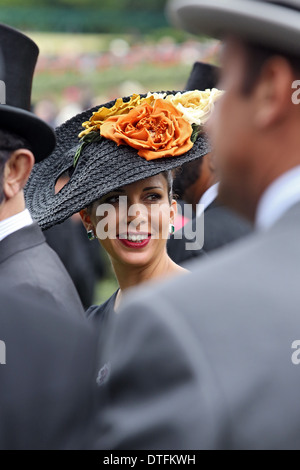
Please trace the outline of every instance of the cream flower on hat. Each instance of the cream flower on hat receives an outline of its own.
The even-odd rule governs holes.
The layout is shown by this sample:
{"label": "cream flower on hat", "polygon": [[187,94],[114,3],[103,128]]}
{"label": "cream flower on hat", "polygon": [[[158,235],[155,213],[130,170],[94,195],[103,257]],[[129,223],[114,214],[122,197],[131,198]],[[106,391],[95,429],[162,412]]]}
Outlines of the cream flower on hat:
{"label": "cream flower on hat", "polygon": [[168,95],[165,99],[171,102],[178,110],[182,112],[184,116],[190,124],[202,125],[206,123],[213,109],[215,102],[221,97],[224,92],[215,88],[202,91],[196,90],[183,93],[177,93],[174,95]]}

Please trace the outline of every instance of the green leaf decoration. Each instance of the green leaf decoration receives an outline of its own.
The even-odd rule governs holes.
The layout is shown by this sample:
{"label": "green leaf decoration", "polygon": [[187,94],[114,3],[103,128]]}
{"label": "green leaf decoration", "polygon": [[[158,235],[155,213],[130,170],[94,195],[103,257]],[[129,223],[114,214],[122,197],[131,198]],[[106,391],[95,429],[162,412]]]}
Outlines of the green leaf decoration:
{"label": "green leaf decoration", "polygon": [[190,139],[191,139],[192,142],[195,143],[199,135],[204,132],[203,129],[202,125],[192,124],[192,127],[193,131]]}
{"label": "green leaf decoration", "polygon": [[81,154],[84,148],[89,144],[93,142],[100,142],[102,138],[99,131],[92,131],[80,139],[80,144],[75,154],[73,162],[73,167],[75,168],[77,164]]}

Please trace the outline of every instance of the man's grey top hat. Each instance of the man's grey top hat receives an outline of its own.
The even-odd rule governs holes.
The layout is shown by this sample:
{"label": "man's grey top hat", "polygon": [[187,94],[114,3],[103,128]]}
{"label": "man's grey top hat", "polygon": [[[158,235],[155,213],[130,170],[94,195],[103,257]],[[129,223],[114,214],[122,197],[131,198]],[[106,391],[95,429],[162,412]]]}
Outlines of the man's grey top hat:
{"label": "man's grey top hat", "polygon": [[202,90],[215,88],[217,86],[219,67],[209,64],[201,62],[195,62],[193,66],[192,70],[185,87],[185,90],[189,91],[194,90]]}
{"label": "man's grey top hat", "polygon": [[196,34],[204,34],[221,39],[228,34],[233,34],[251,42],[294,55],[300,56],[300,0],[175,0],[170,0],[167,9],[171,21],[189,32]]}
{"label": "man's grey top hat", "polygon": [[39,50],[36,44],[29,38],[20,32],[10,27],[0,24],[0,46],[2,59],[1,63],[0,78],[1,82],[0,129],[10,131],[24,138],[28,141],[32,148],[36,161],[40,161],[51,153],[55,146],[55,138],[54,131],[43,121],[33,114],[30,110],[32,81]]}

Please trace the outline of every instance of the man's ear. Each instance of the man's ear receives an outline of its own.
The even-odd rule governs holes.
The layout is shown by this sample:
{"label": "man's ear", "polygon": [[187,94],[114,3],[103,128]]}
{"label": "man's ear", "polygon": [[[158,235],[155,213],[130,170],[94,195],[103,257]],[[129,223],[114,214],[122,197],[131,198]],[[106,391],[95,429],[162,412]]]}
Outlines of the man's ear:
{"label": "man's ear", "polygon": [[92,223],[91,218],[87,210],[88,209],[84,209],[79,212],[83,224],[87,232],[94,229],[94,227]]}
{"label": "man's ear", "polygon": [[216,173],[216,161],[215,154],[213,152],[209,152],[211,153],[206,154],[203,158],[207,159],[208,165],[209,170],[213,173]]}
{"label": "man's ear", "polygon": [[35,161],[33,154],[30,150],[26,149],[19,149],[14,151],[13,151],[9,159],[6,163],[4,168],[3,187],[4,194],[7,199],[11,199],[24,189],[29,177]]}
{"label": "man's ear", "polygon": [[177,212],[177,201],[174,199],[172,199],[170,209],[170,223],[174,224],[175,219]]}
{"label": "man's ear", "polygon": [[285,58],[278,56],[274,56],[268,60],[264,66],[258,83],[255,90],[256,100],[255,118],[254,122],[257,128],[263,130],[281,121],[289,112],[292,102],[292,85],[294,78],[293,71],[289,63]]}

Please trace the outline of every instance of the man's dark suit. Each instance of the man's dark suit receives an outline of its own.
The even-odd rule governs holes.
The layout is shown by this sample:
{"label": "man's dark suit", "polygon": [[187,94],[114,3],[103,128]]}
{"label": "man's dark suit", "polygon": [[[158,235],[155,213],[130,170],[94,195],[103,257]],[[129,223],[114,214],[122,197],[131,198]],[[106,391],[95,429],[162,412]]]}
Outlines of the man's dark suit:
{"label": "man's dark suit", "polygon": [[251,229],[250,224],[225,207],[216,200],[208,206],[204,212],[204,243],[203,247],[199,246],[196,250],[186,249],[186,244],[195,243],[195,239],[188,240],[184,234],[185,229],[186,230],[195,232],[196,219],[191,220],[180,233],[180,238],[171,237],[168,241],[167,246],[168,254],[175,263],[181,264],[196,257],[202,256],[203,252],[210,252],[220,247],[230,243],[250,233]]}
{"label": "man's dark suit", "polygon": [[41,230],[37,224],[32,224],[15,232],[3,239],[0,243],[0,272],[1,286],[7,291],[22,292],[25,298],[36,298],[56,309],[69,316],[79,316],[83,315],[83,309],[79,297],[69,276],[57,255],[47,244],[44,236]]}
{"label": "man's dark suit", "polygon": [[153,287],[144,288],[129,294],[115,319],[116,323],[109,354],[111,359],[111,376],[103,391],[103,407],[101,418],[104,432],[99,445],[109,449],[198,449],[202,448],[235,449],[300,449],[300,366],[292,363],[292,343],[300,338],[300,287],[300,202],[287,212],[267,231],[253,234],[205,260],[201,261],[193,272]]}
{"label": "man's dark suit", "polygon": [[1,305],[0,314],[0,339],[6,345],[6,365],[1,348],[0,368],[0,450],[29,449],[75,449],[92,448],[96,433],[95,426],[95,416],[96,392],[95,388],[97,341],[84,319],[66,317],[60,309],[54,310],[45,303],[43,298],[37,299],[20,295],[18,291],[7,294],[6,288],[1,285],[0,290]]}
{"label": "man's dark suit", "polygon": [[84,307],[86,309],[92,305],[94,300],[94,293],[96,281],[104,277],[105,273],[105,267],[101,255],[101,247],[96,239],[92,244],[88,239],[85,230],[81,221],[75,222],[70,218],[60,224],[58,224],[43,232],[49,246],[56,252],[70,276],[72,280]]}

